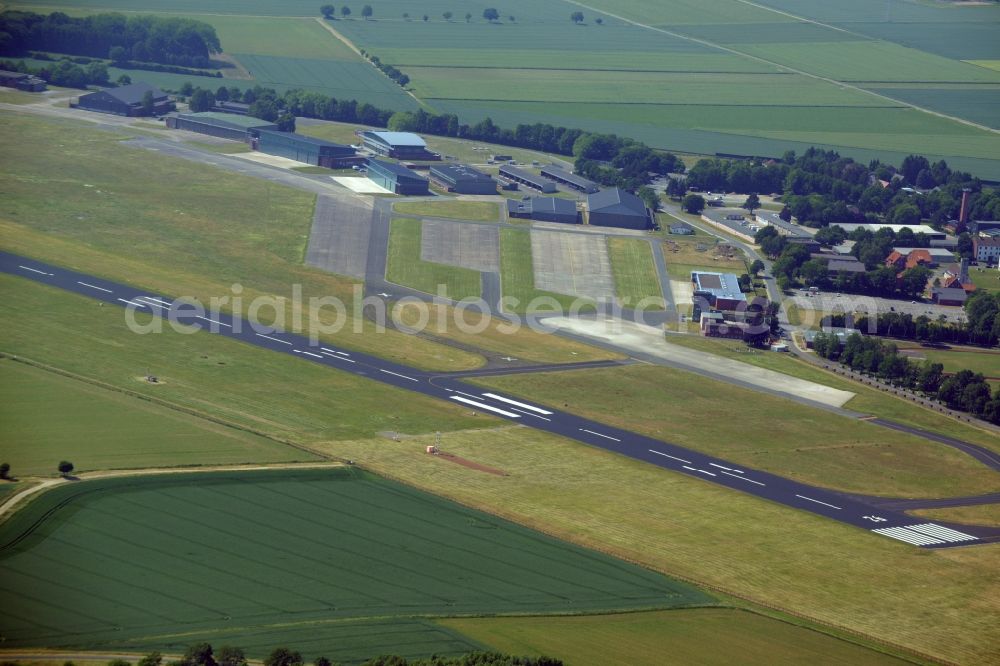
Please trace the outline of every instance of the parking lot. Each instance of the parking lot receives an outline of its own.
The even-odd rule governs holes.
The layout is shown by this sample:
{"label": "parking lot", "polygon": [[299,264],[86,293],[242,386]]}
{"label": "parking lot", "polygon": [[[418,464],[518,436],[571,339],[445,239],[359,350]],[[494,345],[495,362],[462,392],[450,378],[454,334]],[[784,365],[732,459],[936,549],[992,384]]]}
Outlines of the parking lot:
{"label": "parking lot", "polygon": [[810,295],[806,290],[800,290],[792,297],[786,299],[786,303],[794,303],[800,310],[829,313],[841,313],[845,312],[882,314],[892,312],[911,315],[915,318],[924,315],[935,321],[940,316],[945,316],[948,321],[957,322],[965,321],[965,314],[963,308],[956,306],[943,306],[928,302],[916,302],[852,294],[822,293]]}

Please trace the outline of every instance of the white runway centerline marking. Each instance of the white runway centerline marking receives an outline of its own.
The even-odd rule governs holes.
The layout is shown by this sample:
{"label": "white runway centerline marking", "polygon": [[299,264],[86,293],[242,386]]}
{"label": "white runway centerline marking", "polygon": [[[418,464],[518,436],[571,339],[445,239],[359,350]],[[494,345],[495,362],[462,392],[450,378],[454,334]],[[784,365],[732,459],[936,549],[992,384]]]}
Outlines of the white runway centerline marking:
{"label": "white runway centerline marking", "polygon": [[77,281],[77,284],[84,286],[107,293],[113,293],[112,290],[101,287],[88,283],[80,281]]}
{"label": "white runway centerline marking", "polygon": [[319,347],[322,351],[326,352],[343,356],[349,356],[349,354],[345,352],[330,349],[323,347]]}
{"label": "white runway centerline marking", "polygon": [[804,496],[796,494],[795,496],[799,498],[836,509],[841,510],[842,508],[825,502]]}
{"label": "white runway centerline marking", "polygon": [[55,275],[52,273],[48,273],[41,270],[35,269],[27,266],[19,265],[19,268],[36,273],[43,275],[50,276]]}
{"label": "white runway centerline marking", "polygon": [[334,360],[342,361],[350,363],[355,363],[357,362],[352,359],[341,356],[336,355],[332,353],[326,352],[322,352],[325,356],[327,358]]}
{"label": "white runway centerline marking", "polygon": [[137,307],[148,307],[147,305],[142,303],[121,298],[118,298],[117,300],[128,304]]}
{"label": "white runway centerline marking", "polygon": [[713,466],[723,470],[725,470],[730,472],[735,471],[731,468],[725,466],[714,463],[709,463],[710,466]]}
{"label": "white runway centerline marking", "polygon": [[580,428],[581,431],[610,440],[617,442],[621,442],[621,440],[601,433],[586,429]]}
{"label": "white runway centerline marking", "polygon": [[648,451],[655,454],[676,460],[681,462],[690,464],[692,462],[687,460],[677,457],[655,450],[649,449]]}
{"label": "white runway centerline marking", "polygon": [[312,352],[295,349],[293,349],[293,353],[294,352],[302,354],[321,359],[326,357],[316,354]]}
{"label": "white runway centerline marking", "polygon": [[223,322],[219,321],[203,316],[196,316],[197,319],[201,319],[217,325],[222,326],[229,328],[232,328],[232,326]]}
{"label": "white runway centerline marking", "polygon": [[411,377],[390,371],[383,369],[379,369],[380,372],[391,375],[399,377],[413,382],[418,382],[419,380]]}
{"label": "white runway centerline marking", "polygon": [[459,396],[449,396],[450,399],[477,407],[478,408],[512,418],[521,418],[518,414],[501,409]]}
{"label": "white runway centerline marking", "polygon": [[742,476],[725,471],[722,471],[722,473],[735,478],[754,484],[761,486],[767,485],[761,482],[750,479],[744,476]]}
{"label": "white runway centerline marking", "polygon": [[548,416],[552,414],[552,412],[541,408],[492,393],[483,393],[482,395],[485,397],[504,402],[514,406]]}
{"label": "white runway centerline marking", "polygon": [[166,301],[162,299],[150,296],[141,296],[137,299],[152,302],[158,305],[167,307],[171,307],[172,303]]}
{"label": "white runway centerline marking", "polygon": [[285,341],[277,338],[262,334],[258,333],[256,335],[263,338],[284,344],[291,346],[292,344],[291,342]]}

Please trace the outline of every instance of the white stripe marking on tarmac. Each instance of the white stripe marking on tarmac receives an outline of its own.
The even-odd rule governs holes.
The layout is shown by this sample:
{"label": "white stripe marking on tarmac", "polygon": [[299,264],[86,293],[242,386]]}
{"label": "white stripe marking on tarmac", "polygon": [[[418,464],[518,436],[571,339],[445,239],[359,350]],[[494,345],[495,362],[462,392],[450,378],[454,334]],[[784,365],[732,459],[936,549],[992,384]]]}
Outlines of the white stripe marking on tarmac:
{"label": "white stripe marking on tarmac", "polygon": [[293,349],[293,353],[294,352],[306,355],[317,358],[324,358],[323,356],[311,352],[299,350],[297,349]]}
{"label": "white stripe marking on tarmac", "polygon": [[478,396],[477,396],[460,391],[456,390],[454,392],[461,395],[474,399],[479,399]]}
{"label": "white stripe marking on tarmac", "polygon": [[112,290],[101,287],[81,281],[77,281],[78,284],[94,289],[107,293],[113,293]]}
{"label": "white stripe marking on tarmac", "polygon": [[767,485],[761,482],[750,479],[746,477],[731,473],[726,471],[722,471],[722,473],[741,480],[755,484],[761,486]]}
{"label": "white stripe marking on tarmac", "polygon": [[951,542],[976,540],[978,537],[933,523],[926,523],[923,524],[905,526],[909,529]]}
{"label": "white stripe marking on tarmac", "polygon": [[357,363],[354,360],[329,353],[323,352],[327,358],[335,360],[343,361],[351,363]]}
{"label": "white stripe marking on tarmac", "polygon": [[655,450],[649,449],[648,451],[652,453],[679,461],[683,463],[692,463],[690,461],[677,457]]}
{"label": "white stripe marking on tarmac", "polygon": [[529,410],[544,415],[551,415],[552,412],[541,408],[524,403],[508,398],[492,393],[483,393],[482,395],[485,397],[504,402],[514,406]]}
{"label": "white stripe marking on tarmac", "polygon": [[944,541],[901,527],[894,527],[890,528],[880,528],[871,531],[918,546],[927,545],[934,545],[944,543]]}
{"label": "white stripe marking on tarmac", "polygon": [[260,337],[284,344],[291,346],[293,343],[286,341],[263,334],[257,333],[256,336]]}
{"label": "white stripe marking on tarmac", "polygon": [[148,307],[147,305],[136,301],[127,300],[127,299],[118,298],[117,300],[137,307]]}
{"label": "white stripe marking on tarmac", "polygon": [[520,415],[498,408],[459,396],[448,396],[453,400],[474,406],[484,410],[496,413],[513,418],[520,418]]}
{"label": "white stripe marking on tarmac", "polygon": [[511,409],[516,412],[526,415],[532,416],[532,417],[551,422],[551,419],[535,414],[512,407]]}
{"label": "white stripe marking on tarmac", "polygon": [[697,471],[697,469],[693,467],[684,465],[683,468],[692,471]]}
{"label": "white stripe marking on tarmac", "polygon": [[168,307],[172,305],[171,303],[158,298],[153,297],[149,296],[140,296],[139,299],[149,301],[161,305]]}
{"label": "white stripe marking on tarmac", "polygon": [[702,469],[698,469],[695,471],[697,471],[704,474],[715,477],[717,474]]}
{"label": "white stripe marking on tarmac", "polygon": [[730,471],[732,471],[732,468],[726,467],[725,466],[714,463],[709,463],[710,466],[713,466],[723,470]]}
{"label": "white stripe marking on tarmac", "polygon": [[383,373],[393,375],[410,381],[417,382],[420,380],[411,377],[390,371],[383,369],[378,369]]}
{"label": "white stripe marking on tarmac", "polygon": [[217,325],[223,326],[228,328],[232,328],[232,326],[223,322],[219,321],[203,316],[197,316],[196,314],[196,318],[204,320]]}
{"label": "white stripe marking on tarmac", "polygon": [[36,269],[21,265],[19,265],[19,268],[36,273],[43,275],[50,276],[55,275],[52,273],[48,273],[41,270]]}
{"label": "white stripe marking on tarmac", "polygon": [[823,505],[839,510],[843,509],[842,508],[825,502],[804,496],[796,494],[795,496],[802,499]]}
{"label": "white stripe marking on tarmac", "polygon": [[343,356],[348,356],[350,355],[346,353],[341,351],[334,350],[323,347],[319,348],[323,351],[328,352],[333,354],[337,354]]}
{"label": "white stripe marking on tarmac", "polygon": [[580,428],[580,430],[587,433],[607,439],[617,442],[621,442],[621,440],[604,434],[589,430]]}

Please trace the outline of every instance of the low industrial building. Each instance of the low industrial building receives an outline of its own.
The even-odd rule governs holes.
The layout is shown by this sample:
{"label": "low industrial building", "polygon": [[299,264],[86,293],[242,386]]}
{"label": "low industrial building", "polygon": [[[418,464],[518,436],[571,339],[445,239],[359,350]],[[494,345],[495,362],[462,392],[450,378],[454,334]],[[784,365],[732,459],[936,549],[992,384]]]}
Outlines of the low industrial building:
{"label": "low industrial building", "polygon": [[479,171],[469,166],[458,164],[431,165],[429,172],[430,178],[450,192],[461,194],[497,194],[497,182],[488,174]]}
{"label": "low industrial building", "polygon": [[699,319],[700,331],[703,336],[710,337],[733,339],[743,339],[748,326],[744,323],[731,321],[726,320],[722,312],[708,312],[704,311],[700,313]]}
{"label": "low industrial building", "polygon": [[685,223],[681,222],[682,223],[678,223],[670,225],[669,230],[670,234],[677,235],[692,235],[695,233],[693,227]]}
{"label": "low industrial building", "polygon": [[374,131],[365,131],[360,134],[364,147],[376,155],[405,160],[431,160],[440,158],[429,151],[423,138],[416,134],[408,132]]}
{"label": "low industrial building", "polygon": [[0,70],[0,86],[11,88],[27,92],[38,92],[45,91],[47,87],[45,80],[31,74]]}
{"label": "low industrial building", "polygon": [[267,154],[278,156],[312,165],[334,169],[347,168],[363,161],[352,147],[300,134],[267,129],[265,130],[249,130],[252,136],[251,145],[254,149]]}
{"label": "low industrial building", "polygon": [[954,261],[954,253],[945,248],[935,247],[924,248],[906,247],[893,247],[893,251],[905,257],[918,250],[928,255],[930,259],[929,266],[933,267],[942,264]]}
{"label": "low industrial building", "polygon": [[652,215],[642,200],[637,196],[619,188],[612,188],[588,195],[587,203],[589,214],[588,220],[590,225],[636,229],[647,229],[652,227]]}
{"label": "low industrial building", "polygon": [[211,108],[212,111],[242,115],[249,115],[250,104],[231,101],[216,101]]}
{"label": "low industrial building", "polygon": [[[132,84],[115,88],[110,88],[87,94],[81,95],[73,107],[91,111],[131,117],[166,114],[174,108],[166,93],[144,82],[137,82]],[[152,99],[152,109],[146,109],[143,104],[148,92]]]}
{"label": "low industrial building", "polygon": [[566,199],[551,197],[534,197],[521,200],[507,199],[508,217],[571,224],[579,224],[582,220],[574,201]]}
{"label": "low industrial building", "polygon": [[509,181],[518,183],[544,193],[553,193],[557,191],[556,186],[550,181],[525,170],[513,166],[505,165],[500,167],[499,172],[499,176]]}
{"label": "low industrial building", "polygon": [[167,117],[166,124],[168,128],[183,130],[236,141],[252,142],[252,130],[278,130],[278,125],[255,117],[216,112],[200,112],[198,113],[186,113]]}
{"label": "low industrial building", "polygon": [[695,315],[705,310],[701,307],[703,303],[713,310],[725,312],[735,311],[746,305],[746,297],[739,286],[739,279],[735,274],[729,273],[699,272],[692,272],[691,277]]}
{"label": "low industrial building", "polygon": [[540,173],[542,176],[563,184],[576,190],[586,193],[596,193],[600,189],[596,183],[587,179],[554,166],[541,167]]}
{"label": "low industrial building", "polygon": [[429,180],[418,175],[409,169],[398,164],[374,159],[368,159],[367,177],[380,186],[396,194],[405,195],[429,195]]}
{"label": "low industrial building", "polygon": [[968,296],[967,292],[961,288],[952,288],[936,287],[931,290],[932,301],[938,305],[949,306],[961,306],[965,304]]}
{"label": "low industrial building", "polygon": [[875,233],[882,229],[889,229],[897,234],[904,229],[908,229],[915,234],[924,234],[929,240],[946,240],[947,236],[946,232],[938,231],[929,226],[920,224],[916,225],[880,224],[856,223],[839,223],[835,226],[840,226],[849,234],[853,233],[855,230],[862,229]]}

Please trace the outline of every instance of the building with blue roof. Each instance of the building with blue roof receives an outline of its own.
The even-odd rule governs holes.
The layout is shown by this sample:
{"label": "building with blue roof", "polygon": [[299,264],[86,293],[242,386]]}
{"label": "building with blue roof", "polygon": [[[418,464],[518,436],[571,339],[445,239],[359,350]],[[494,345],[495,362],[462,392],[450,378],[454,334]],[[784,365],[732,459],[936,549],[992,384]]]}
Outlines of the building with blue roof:
{"label": "building with blue roof", "polygon": [[251,129],[252,147],[264,153],[283,157],[315,166],[319,166],[333,169],[348,167],[358,163],[360,159],[352,147],[301,134],[265,129]]}
{"label": "building with blue roof", "polygon": [[429,195],[429,180],[398,164],[374,159],[368,159],[367,174],[368,178],[385,189],[400,195]]}
{"label": "building with blue roof", "polygon": [[416,134],[407,132],[375,131],[365,131],[360,134],[365,148],[380,156],[406,160],[426,160],[437,159],[437,156],[430,152],[423,138]]}

